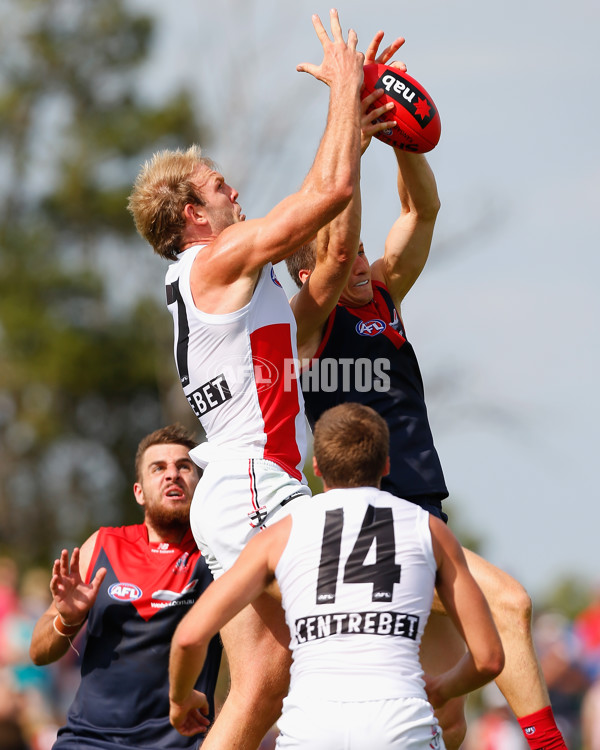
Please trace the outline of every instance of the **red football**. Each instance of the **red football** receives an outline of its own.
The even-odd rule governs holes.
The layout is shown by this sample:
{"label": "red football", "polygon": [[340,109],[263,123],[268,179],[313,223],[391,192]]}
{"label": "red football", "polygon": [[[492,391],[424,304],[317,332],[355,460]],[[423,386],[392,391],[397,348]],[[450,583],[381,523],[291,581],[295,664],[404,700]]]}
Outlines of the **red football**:
{"label": "red football", "polygon": [[402,150],[418,153],[425,153],[433,149],[440,139],[441,125],[439,114],[429,94],[413,77],[393,67],[382,64],[366,64],[364,68],[364,86],[360,96],[364,98],[378,88],[384,89],[384,93],[370,109],[377,108],[388,102],[393,102],[396,108],[384,114],[380,121],[396,120],[397,126],[380,132],[374,136],[387,144]]}

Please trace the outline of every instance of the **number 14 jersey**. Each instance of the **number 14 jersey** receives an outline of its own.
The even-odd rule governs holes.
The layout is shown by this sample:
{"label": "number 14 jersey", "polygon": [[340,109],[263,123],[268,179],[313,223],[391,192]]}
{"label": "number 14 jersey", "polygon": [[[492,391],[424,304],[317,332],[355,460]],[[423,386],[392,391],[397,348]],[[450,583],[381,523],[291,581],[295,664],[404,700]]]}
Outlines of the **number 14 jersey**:
{"label": "number 14 jersey", "polygon": [[291,637],[293,660],[290,691],[301,690],[319,694],[332,700],[376,700],[411,697],[426,699],[422,670],[419,661],[419,646],[433,599],[436,571],[429,525],[429,514],[418,506],[371,487],[331,490],[299,504],[292,514],[292,531],[276,570]]}

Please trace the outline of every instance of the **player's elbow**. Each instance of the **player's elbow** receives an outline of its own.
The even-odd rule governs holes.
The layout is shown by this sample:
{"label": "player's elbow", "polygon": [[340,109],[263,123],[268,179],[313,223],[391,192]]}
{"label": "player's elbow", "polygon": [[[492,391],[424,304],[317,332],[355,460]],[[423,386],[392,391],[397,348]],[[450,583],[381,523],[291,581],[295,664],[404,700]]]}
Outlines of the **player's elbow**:
{"label": "player's elbow", "polygon": [[176,631],[172,640],[172,648],[175,648],[184,654],[190,654],[199,647],[198,635],[190,628],[184,627],[180,624]]}
{"label": "player's elbow", "polygon": [[50,657],[48,651],[41,648],[38,645],[35,641],[32,641],[29,648],[29,655],[31,660],[35,666],[45,666],[49,664],[53,661]]}
{"label": "player's elbow", "polygon": [[423,211],[426,219],[431,220],[435,220],[441,208],[441,201],[436,191],[435,195],[432,195],[429,200]]}
{"label": "player's elbow", "polygon": [[441,202],[437,192],[435,192],[413,207],[413,209],[416,219],[421,222],[435,222],[441,207]]}
{"label": "player's elbow", "polygon": [[487,682],[494,680],[503,670],[505,663],[505,654],[499,637],[488,640],[486,653],[479,661],[477,665],[478,671]]}
{"label": "player's elbow", "polygon": [[340,205],[342,210],[349,202],[353,195],[356,185],[356,172],[348,165],[344,163],[341,167],[337,169],[333,176],[323,184],[323,194],[326,198]]}
{"label": "player's elbow", "polygon": [[353,195],[353,186],[351,182],[345,182],[341,179],[325,196],[327,200],[331,203],[331,208],[336,215],[346,208]]}

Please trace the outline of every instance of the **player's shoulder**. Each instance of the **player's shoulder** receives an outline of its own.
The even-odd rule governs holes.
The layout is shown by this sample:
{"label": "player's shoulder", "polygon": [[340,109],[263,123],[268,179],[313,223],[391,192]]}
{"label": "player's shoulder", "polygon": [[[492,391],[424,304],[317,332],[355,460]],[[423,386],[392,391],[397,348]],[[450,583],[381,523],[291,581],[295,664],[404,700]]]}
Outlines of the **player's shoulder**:
{"label": "player's shoulder", "polygon": [[113,526],[108,526],[100,527],[96,533],[98,540],[102,541],[110,539],[134,542],[147,537],[147,531],[144,524],[133,524],[135,525]]}

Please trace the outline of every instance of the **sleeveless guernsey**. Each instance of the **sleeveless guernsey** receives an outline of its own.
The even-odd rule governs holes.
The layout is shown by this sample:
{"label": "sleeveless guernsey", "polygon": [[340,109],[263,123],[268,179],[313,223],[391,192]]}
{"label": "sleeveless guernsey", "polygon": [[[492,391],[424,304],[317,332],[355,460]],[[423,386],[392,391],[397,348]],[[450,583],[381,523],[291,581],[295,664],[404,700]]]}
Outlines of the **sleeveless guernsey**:
{"label": "sleeveless guernsey", "polygon": [[[81,683],[68,713],[66,726],[59,730],[54,749],[103,748],[107,750],[195,748],[199,739],[182,737],[169,723],[168,666],[171,638],[176,626],[213,579],[189,531],[179,545],[149,543],[145,524],[115,528],[103,527],[99,531],[87,578],[88,583],[101,566],[108,570],[96,601],[90,611],[87,623],[81,668]],[[222,652],[216,636],[210,643],[206,664],[195,687],[209,695],[211,721],[214,716],[213,696]]]}
{"label": "sleeveless guernsey", "polygon": [[166,277],[167,305],[173,316],[175,333],[174,350],[179,377],[188,402],[204,428],[208,440],[189,453],[203,469],[210,460],[236,458],[260,458],[272,461],[294,478],[301,480],[306,453],[306,432],[303,400],[296,373],[296,325],[289,303],[270,263],[263,267],[251,301],[238,311],[225,314],[206,314],[195,307],[190,288],[191,266],[204,245],[186,249],[168,269]]}
{"label": "sleeveless guernsey", "polygon": [[397,496],[417,502],[440,501],[449,496],[429,424],[420,369],[413,348],[406,338],[402,323],[387,288],[379,282],[373,282],[373,299],[371,303],[357,308],[338,304],[329,316],[322,341],[310,365],[302,370],[301,381],[308,420],[312,428],[324,410],[345,402],[357,402],[371,407],[385,419],[389,427],[391,468],[390,474],[382,478],[381,488]]}
{"label": "sleeveless guernsey", "polygon": [[317,694],[327,700],[344,701],[416,698],[427,700],[419,657],[420,640],[431,608],[435,581],[436,568],[428,522],[429,514],[421,508],[374,488],[333,489],[299,504],[292,512],[292,531],[276,570],[291,637],[292,661],[290,694]]}

